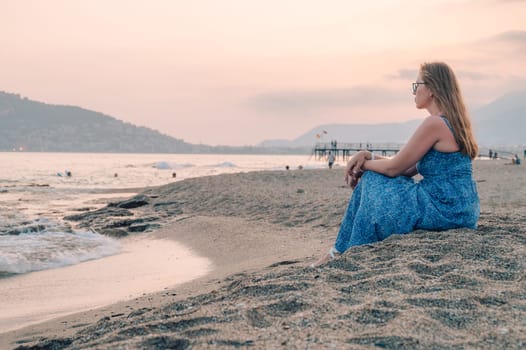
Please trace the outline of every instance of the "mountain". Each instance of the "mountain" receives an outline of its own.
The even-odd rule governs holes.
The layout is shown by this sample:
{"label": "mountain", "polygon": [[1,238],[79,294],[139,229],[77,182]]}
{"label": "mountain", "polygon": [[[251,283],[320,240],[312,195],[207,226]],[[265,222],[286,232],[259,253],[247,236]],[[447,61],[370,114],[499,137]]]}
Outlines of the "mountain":
{"label": "mountain", "polygon": [[61,152],[191,152],[195,146],[145,127],[140,127],[124,122],[103,114],[72,106],[52,105],[30,100],[19,95],[0,92],[0,151],[7,151],[15,150]]}
{"label": "mountain", "polygon": [[489,146],[496,145],[526,145],[526,90],[509,93],[499,98],[479,109],[473,115],[473,120],[475,133],[480,144]]}
{"label": "mountain", "polygon": [[235,154],[307,154],[310,150],[298,148],[285,148],[242,147],[198,145],[187,143],[182,140],[161,133],[155,130],[130,124],[100,113],[73,106],[54,105],[33,101],[19,95],[0,91],[0,151],[16,151],[49,152],[102,152],[125,153],[202,153]]}
{"label": "mountain", "polygon": [[[336,140],[340,142],[383,143],[405,143],[420,124],[421,120],[412,120],[410,121],[401,123],[373,124],[351,124],[345,125],[341,124],[323,125],[319,128],[314,129],[296,139],[297,142],[302,143],[312,142],[312,140],[317,140],[316,135],[319,134],[321,139],[326,142],[330,142],[330,140]],[[328,134],[323,134],[324,129]],[[323,131],[320,135],[320,129]]]}
{"label": "mountain", "polygon": [[[473,122],[474,131],[479,145],[488,147],[497,146],[507,146],[526,145],[526,136],[524,132],[526,128],[526,91],[517,91],[501,97],[471,113]],[[340,142],[359,143],[405,143],[422,120],[415,119],[407,122],[382,124],[326,124],[320,125],[292,140],[266,140],[258,145],[265,147],[273,147],[277,146],[284,147],[311,147],[318,142],[324,142],[328,143],[333,140]]]}
{"label": "mountain", "polygon": [[268,140],[259,144],[259,146],[270,147],[312,147],[315,143],[320,142],[328,143],[335,140],[341,143],[373,143],[391,143],[398,144],[405,143],[420,123],[422,120],[412,120],[404,123],[374,124],[323,124],[314,128],[292,140]]}

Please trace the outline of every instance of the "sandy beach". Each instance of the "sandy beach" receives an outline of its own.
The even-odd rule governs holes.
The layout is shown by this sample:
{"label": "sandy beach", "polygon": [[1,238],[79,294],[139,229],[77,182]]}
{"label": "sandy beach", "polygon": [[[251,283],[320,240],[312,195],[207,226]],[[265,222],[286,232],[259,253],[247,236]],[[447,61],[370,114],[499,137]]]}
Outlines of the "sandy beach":
{"label": "sandy beach", "polygon": [[[142,225],[151,225],[153,232],[139,234],[154,240],[173,240],[212,262],[208,274],[189,282],[107,306],[52,319],[42,323],[0,334],[0,348],[35,349],[217,349],[241,348],[262,349],[364,349],[377,348],[400,349],[518,349],[526,347],[526,170],[524,166],[507,165],[504,160],[474,162],[474,173],[481,201],[481,216],[477,230],[460,229],[443,232],[418,231],[405,235],[395,235],[382,242],[353,248],[339,259],[317,269],[308,268],[309,264],[326,252],[333,242],[352,190],[344,185],[342,168],[314,170],[267,171],[196,178],[148,189],[141,193],[141,205],[112,205],[106,210],[76,218],[77,222],[115,236],[128,235]],[[128,225],[115,225],[125,215]]]}

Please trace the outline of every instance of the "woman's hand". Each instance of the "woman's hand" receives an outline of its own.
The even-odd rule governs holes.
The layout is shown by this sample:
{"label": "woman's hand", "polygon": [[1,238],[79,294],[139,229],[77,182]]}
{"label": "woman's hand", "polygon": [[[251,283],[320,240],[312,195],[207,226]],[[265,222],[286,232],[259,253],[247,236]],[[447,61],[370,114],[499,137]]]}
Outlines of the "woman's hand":
{"label": "woman's hand", "polygon": [[364,172],[360,170],[355,174],[354,175],[349,177],[349,181],[351,182],[348,182],[349,186],[354,190],[358,183],[361,177],[364,173]]}
{"label": "woman's hand", "polygon": [[348,161],[345,172],[345,182],[349,185],[354,189],[363,173],[362,167],[366,160],[371,160],[371,155],[369,151],[360,151],[353,155],[353,157]]}

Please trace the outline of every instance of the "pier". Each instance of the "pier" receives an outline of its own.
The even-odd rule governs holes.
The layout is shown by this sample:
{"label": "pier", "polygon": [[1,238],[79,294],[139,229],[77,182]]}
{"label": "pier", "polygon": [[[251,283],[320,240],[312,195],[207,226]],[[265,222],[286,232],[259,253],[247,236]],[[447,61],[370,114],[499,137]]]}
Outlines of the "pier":
{"label": "pier", "polygon": [[350,158],[352,154],[362,150],[366,150],[377,153],[383,156],[393,155],[399,152],[403,145],[394,143],[375,144],[371,143],[336,143],[332,142],[330,143],[316,143],[313,150],[313,154],[316,160],[323,159],[328,156],[329,150],[338,159],[346,160]]}
{"label": "pier", "polygon": [[[391,156],[399,152],[403,144],[389,143],[378,144],[368,143],[316,143],[312,152],[316,160],[326,159],[329,151],[335,155],[336,159],[348,160],[353,154],[362,150],[367,150],[385,156]],[[492,149],[492,153],[493,157],[501,159],[512,159],[516,153],[520,156],[521,151],[523,151],[523,159],[526,159],[526,150],[515,150]],[[479,158],[489,158],[489,148],[485,147],[481,147],[479,150]]]}

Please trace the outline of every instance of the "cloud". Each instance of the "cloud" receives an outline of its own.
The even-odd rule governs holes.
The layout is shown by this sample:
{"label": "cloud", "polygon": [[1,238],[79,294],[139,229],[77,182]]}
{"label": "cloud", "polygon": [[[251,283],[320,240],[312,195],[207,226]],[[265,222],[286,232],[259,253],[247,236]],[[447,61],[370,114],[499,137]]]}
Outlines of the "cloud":
{"label": "cloud", "polygon": [[489,40],[485,41],[486,44],[490,44],[504,45],[512,50],[513,53],[522,55],[526,54],[526,31],[509,31],[503,32],[498,34],[493,37],[489,38]]}
{"label": "cloud", "polygon": [[[495,76],[479,72],[462,70],[456,73],[462,79],[476,80],[477,81],[491,79],[495,78]],[[403,68],[398,70],[396,74],[388,75],[387,78],[390,79],[399,79],[412,81],[417,78],[418,70],[416,69],[405,69]]]}
{"label": "cloud", "polygon": [[524,77],[517,76],[513,76],[508,79],[507,83],[510,91],[526,91],[526,78]]}
{"label": "cloud", "polygon": [[385,88],[366,86],[361,86],[343,89],[334,89],[310,91],[295,91],[273,92],[254,96],[247,103],[256,110],[268,112],[299,112],[301,113],[315,111],[327,108],[348,108],[377,105],[385,106],[407,101],[407,93],[394,92]]}
{"label": "cloud", "polygon": [[526,43],[526,31],[506,31],[508,32],[503,32],[495,36],[495,40],[505,41],[509,42],[513,42],[517,43],[524,44]]}
{"label": "cloud", "polygon": [[396,74],[390,75],[387,76],[388,79],[400,79],[413,81],[417,77],[418,73],[418,69],[407,69],[403,68],[398,70]]}
{"label": "cloud", "polygon": [[[480,81],[484,80],[493,79],[497,77],[494,75],[486,74],[481,72],[461,70],[456,73],[458,77],[463,80],[467,79],[475,81]],[[397,79],[413,81],[416,79],[418,73],[418,69],[405,69],[403,68],[398,70],[396,74],[387,75],[387,79],[393,80],[397,80]]]}
{"label": "cloud", "polygon": [[470,79],[468,80],[479,81],[486,80],[498,78],[498,76],[489,74],[481,73],[482,72],[469,71],[461,70],[456,74],[459,78],[459,79],[463,80]]}

